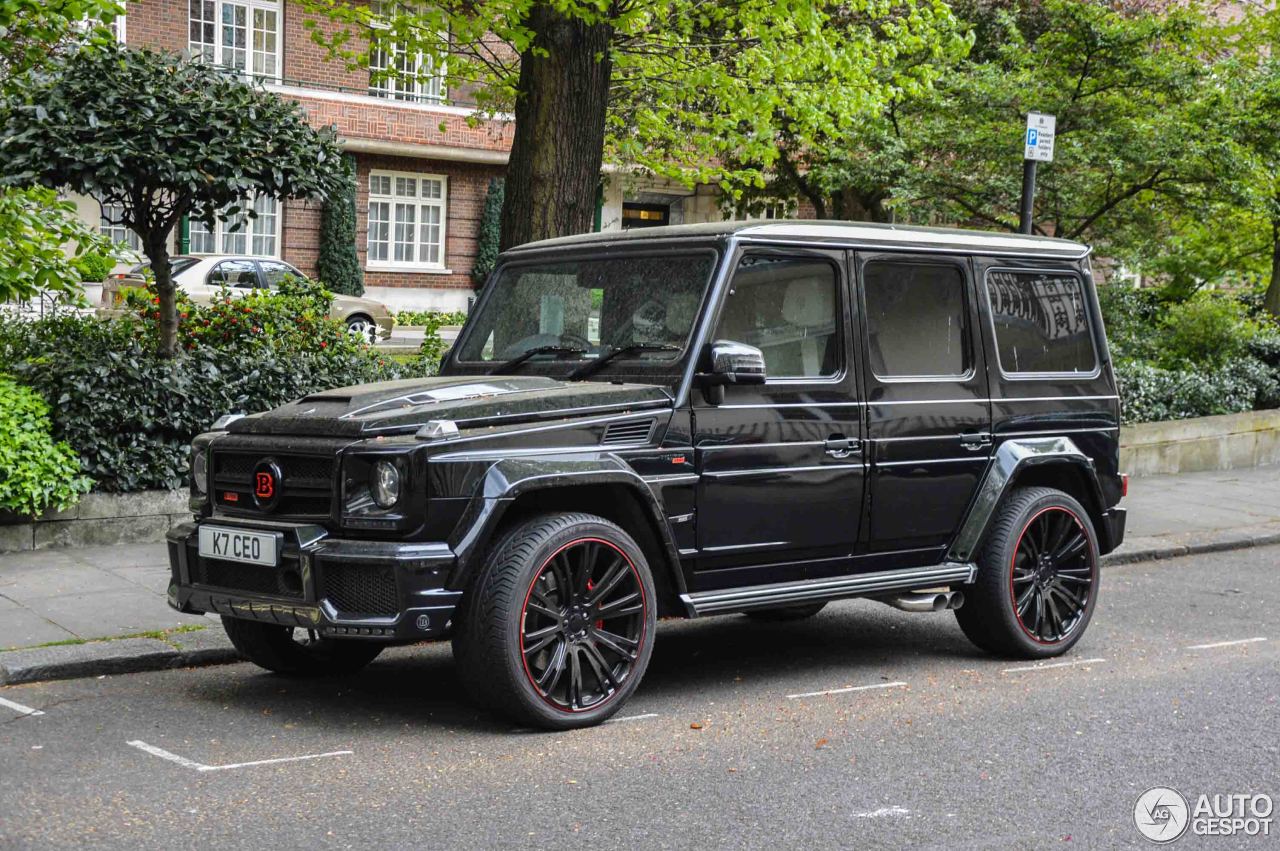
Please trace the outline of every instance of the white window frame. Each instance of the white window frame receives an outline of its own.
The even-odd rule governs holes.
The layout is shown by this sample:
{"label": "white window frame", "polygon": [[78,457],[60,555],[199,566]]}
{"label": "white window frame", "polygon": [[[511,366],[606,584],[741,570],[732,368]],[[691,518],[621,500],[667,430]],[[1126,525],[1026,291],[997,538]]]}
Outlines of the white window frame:
{"label": "white window frame", "polygon": [[[279,200],[264,197],[258,200],[275,203],[274,222],[270,231],[263,231],[264,215],[254,219],[246,219],[243,227],[236,231],[230,231],[229,227],[235,220],[217,220],[212,231],[205,229],[203,223],[194,218],[189,219],[188,228],[189,253],[194,256],[220,256],[224,255],[282,259],[281,254],[283,207]],[[213,240],[213,251],[197,250],[194,245],[196,228],[200,229],[201,239],[211,232]],[[272,241],[273,253],[254,252],[254,240],[269,237]],[[230,239],[243,239],[245,250],[227,250],[226,241]],[[242,208],[251,202],[246,200],[239,203]]]}
{"label": "white window frame", "polygon": [[[188,51],[191,56],[225,68],[245,78],[277,83],[282,80],[283,8],[282,0],[188,0],[187,15]],[[244,46],[226,45],[224,36],[225,16],[228,9],[244,11]],[[192,28],[195,23],[205,24],[210,22],[203,16],[208,6],[212,9],[213,43],[204,41],[204,32],[199,33],[199,39],[193,38]],[[273,50],[257,49],[256,40],[264,33],[270,33],[274,39]],[[274,16],[274,29],[262,25],[267,16]],[[236,53],[243,53],[243,66],[236,63]],[[263,67],[259,71],[257,59],[263,57]],[[192,14],[198,7],[201,16],[195,19]],[[265,67],[269,59],[271,68]]]}
{"label": "white window frame", "polygon": [[[442,63],[439,69],[434,68],[430,58],[419,52],[407,58],[402,46],[395,41],[385,40],[380,32],[389,29],[387,24],[378,21],[379,17],[385,16],[387,6],[408,6],[414,9],[420,8],[420,4],[381,2],[375,0],[370,6],[375,17],[371,24],[369,59],[370,81],[368,95],[375,98],[433,104],[445,103],[447,93],[445,84],[446,64]],[[375,80],[376,75],[395,67],[402,60],[407,65],[400,73]]]}
{"label": "white window frame", "polygon": [[[448,198],[448,175],[375,169],[370,171],[366,179],[368,198],[366,205],[366,270],[370,270],[448,273],[447,262]],[[413,260],[395,260],[396,247],[397,205],[413,206],[413,237],[412,246]],[[438,262],[420,260],[423,246],[428,244],[422,240],[423,208],[434,208],[439,210]],[[386,259],[375,258],[374,204],[387,204],[387,220]],[[415,195],[411,200],[396,194],[396,178],[420,181]],[[440,198],[422,198],[420,185],[423,180],[440,182]],[[390,193],[374,192],[373,185],[374,178],[388,178],[390,182]],[[376,243],[385,243],[379,238]]]}
{"label": "white window frame", "polygon": [[123,215],[123,204],[106,204],[99,202],[100,214],[99,229],[100,233],[118,244],[125,244],[128,249],[136,254],[140,254],[142,250],[141,239],[134,231],[119,222]]}

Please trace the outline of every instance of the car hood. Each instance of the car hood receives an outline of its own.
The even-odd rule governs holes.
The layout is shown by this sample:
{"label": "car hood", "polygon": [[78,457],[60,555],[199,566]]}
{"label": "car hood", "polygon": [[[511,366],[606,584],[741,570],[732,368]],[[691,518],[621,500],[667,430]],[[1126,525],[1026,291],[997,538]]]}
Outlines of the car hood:
{"label": "car hood", "polygon": [[654,385],[589,382],[566,382],[538,376],[451,376],[400,380],[339,388],[316,393],[273,410],[239,419],[229,425],[228,432],[247,434],[275,434],[365,437],[411,434],[430,420],[453,420],[460,429],[604,414],[669,406],[673,400],[667,390]]}
{"label": "car hood", "polygon": [[333,303],[334,308],[344,313],[348,313],[354,310],[364,310],[373,315],[383,316],[392,314],[389,308],[383,303],[370,299],[348,295],[334,294]]}

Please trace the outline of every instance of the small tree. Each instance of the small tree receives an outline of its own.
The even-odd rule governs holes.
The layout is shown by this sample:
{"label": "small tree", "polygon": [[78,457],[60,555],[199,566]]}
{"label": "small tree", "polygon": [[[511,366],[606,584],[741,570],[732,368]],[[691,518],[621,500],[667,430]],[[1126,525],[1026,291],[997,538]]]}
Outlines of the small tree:
{"label": "small tree", "polygon": [[170,356],[175,352],[177,320],[168,246],[174,229],[185,215],[213,226],[216,220],[254,213],[240,208],[249,196],[323,198],[340,191],[348,181],[347,168],[332,132],[313,130],[300,106],[243,82],[214,67],[151,50],[130,50],[111,45],[72,53],[60,58],[49,72],[30,71],[0,106],[0,180],[17,187],[37,184],[87,194],[123,210],[118,223],[138,234],[154,274],[160,305],[159,352]]}
{"label": "small tree", "polygon": [[349,176],[341,191],[333,194],[325,201],[321,211],[320,246],[317,264],[317,276],[331,292],[355,296],[364,295],[364,280],[356,249],[356,193],[354,165],[347,156]]}
{"label": "small tree", "polygon": [[486,195],[481,217],[477,242],[477,251],[471,274],[473,282],[477,288],[482,286],[494,268],[499,250],[501,218],[504,196],[504,181],[500,178],[493,178],[490,182]]}

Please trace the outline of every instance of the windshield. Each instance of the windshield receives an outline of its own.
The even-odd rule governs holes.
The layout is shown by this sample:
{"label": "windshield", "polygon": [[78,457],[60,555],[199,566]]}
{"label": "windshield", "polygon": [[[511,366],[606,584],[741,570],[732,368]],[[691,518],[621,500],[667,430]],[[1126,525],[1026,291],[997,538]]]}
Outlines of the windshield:
{"label": "windshield", "polygon": [[503,364],[540,349],[519,363],[565,362],[568,373],[585,361],[612,356],[611,365],[625,361],[675,361],[686,347],[717,257],[711,251],[657,256],[566,259],[553,262],[505,266],[491,285],[493,289],[478,312],[469,319],[467,334],[458,353],[459,361]]}

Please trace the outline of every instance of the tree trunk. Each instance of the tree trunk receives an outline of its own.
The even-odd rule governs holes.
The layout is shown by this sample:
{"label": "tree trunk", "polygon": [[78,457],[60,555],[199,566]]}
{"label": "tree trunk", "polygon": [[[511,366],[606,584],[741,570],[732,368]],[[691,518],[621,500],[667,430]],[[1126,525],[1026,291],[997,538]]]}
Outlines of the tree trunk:
{"label": "tree trunk", "polygon": [[175,285],[172,278],[168,247],[168,232],[162,235],[150,234],[144,240],[144,250],[154,275],[156,292],[159,299],[159,345],[158,352],[162,357],[171,358],[176,353],[177,341],[177,319]]}
{"label": "tree trunk", "polygon": [[1270,281],[1263,300],[1265,309],[1274,317],[1280,318],[1280,220],[1272,222],[1272,268]]}
{"label": "tree trunk", "polygon": [[535,240],[587,232],[592,229],[600,180],[607,105],[612,69],[610,54],[612,27],[609,23],[588,24],[563,16],[548,5],[536,5],[529,14],[529,27],[536,35],[530,48],[522,52],[518,95],[515,108],[515,133],[506,177],[499,246],[504,249]]}

